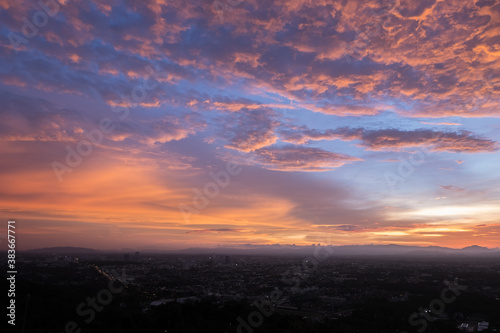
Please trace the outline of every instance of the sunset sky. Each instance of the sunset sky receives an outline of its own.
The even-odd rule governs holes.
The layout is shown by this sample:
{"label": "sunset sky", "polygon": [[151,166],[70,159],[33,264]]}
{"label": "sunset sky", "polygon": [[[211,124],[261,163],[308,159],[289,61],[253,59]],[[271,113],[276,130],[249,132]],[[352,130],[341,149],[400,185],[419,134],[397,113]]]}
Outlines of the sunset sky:
{"label": "sunset sky", "polygon": [[498,247],[500,243],[500,2],[492,0],[396,0],[368,1],[176,0],[58,1],[0,0],[0,218],[17,220],[18,249],[58,246],[76,246],[96,248],[176,249],[189,247],[240,246],[247,244],[389,244],[460,247],[475,245]]}

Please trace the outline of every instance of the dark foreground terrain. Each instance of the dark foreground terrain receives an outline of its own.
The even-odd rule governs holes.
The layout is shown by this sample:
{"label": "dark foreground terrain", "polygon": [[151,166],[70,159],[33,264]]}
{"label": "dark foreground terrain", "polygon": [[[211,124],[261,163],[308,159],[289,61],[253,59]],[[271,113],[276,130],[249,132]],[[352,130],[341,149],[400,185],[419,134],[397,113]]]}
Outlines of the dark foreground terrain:
{"label": "dark foreground terrain", "polygon": [[384,257],[371,258],[331,256],[321,261],[298,257],[203,255],[94,254],[69,255],[29,254],[18,255],[16,290],[16,332],[23,332],[214,332],[403,332],[496,332],[500,327],[500,264],[497,259],[463,258],[408,259]]}

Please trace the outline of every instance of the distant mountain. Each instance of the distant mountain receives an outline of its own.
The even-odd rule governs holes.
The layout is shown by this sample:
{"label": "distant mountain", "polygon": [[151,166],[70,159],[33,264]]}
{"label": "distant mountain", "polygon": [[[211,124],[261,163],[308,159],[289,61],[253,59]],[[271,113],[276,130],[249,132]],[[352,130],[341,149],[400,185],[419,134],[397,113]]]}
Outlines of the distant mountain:
{"label": "distant mountain", "polygon": [[59,255],[70,254],[86,254],[97,253],[100,251],[94,249],[79,247],[51,247],[47,248],[35,249],[24,251],[29,253],[50,254],[55,254]]}
{"label": "distant mountain", "polygon": [[[334,246],[328,246],[332,253],[332,256],[389,256],[418,257],[452,256],[456,257],[465,256],[496,256],[500,257],[500,248],[493,249],[477,246],[472,246],[461,249],[455,249],[444,247],[434,246],[424,247],[389,244],[387,245],[356,245]],[[284,245],[251,245],[249,244],[244,247],[238,248],[221,247],[213,248],[192,248],[176,251],[177,253],[204,254],[210,253],[215,254],[242,254],[265,255],[294,255],[309,256],[315,252],[316,245],[306,246]]]}
{"label": "distant mountain", "polygon": [[472,245],[474,246],[469,246],[462,249],[461,250],[461,251],[474,252],[485,252],[492,251],[489,248],[483,247],[476,245]]}
{"label": "distant mountain", "polygon": [[[144,249],[140,250],[141,253],[172,254],[208,254],[231,255],[276,255],[309,256],[313,255],[317,247],[322,247],[329,250],[332,256],[386,256],[409,257],[461,257],[465,256],[500,257],[500,248],[491,249],[475,245],[459,249],[436,246],[430,246],[426,247],[391,244],[385,245],[365,245],[323,246],[317,245],[303,246],[274,244],[270,245],[260,245],[246,244],[238,247],[225,247],[221,246],[214,248],[190,248],[179,250],[160,250]],[[51,254],[56,254],[60,255],[69,254],[124,253],[132,253],[136,251],[132,249],[110,250],[96,250],[87,248],[75,247],[52,247],[25,251],[30,253]]]}

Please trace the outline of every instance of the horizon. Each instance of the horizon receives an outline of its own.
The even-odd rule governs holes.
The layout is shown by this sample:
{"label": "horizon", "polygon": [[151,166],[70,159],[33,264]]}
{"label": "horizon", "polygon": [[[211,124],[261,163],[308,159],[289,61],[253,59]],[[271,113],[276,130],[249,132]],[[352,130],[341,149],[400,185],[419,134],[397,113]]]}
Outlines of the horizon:
{"label": "horizon", "polygon": [[199,249],[200,250],[213,250],[222,249],[232,250],[232,249],[245,251],[246,250],[252,250],[265,249],[271,247],[294,247],[299,248],[322,247],[361,247],[376,246],[381,247],[388,246],[411,247],[415,247],[424,249],[431,247],[438,247],[443,249],[456,250],[463,250],[473,248],[479,248],[489,250],[500,250],[500,247],[484,247],[477,245],[472,245],[461,248],[457,248],[438,246],[433,245],[425,246],[400,245],[398,244],[357,244],[345,245],[323,244],[296,245],[294,244],[267,244],[263,245],[245,244],[241,245],[229,245],[213,247],[198,247],[176,248],[147,248],[149,247],[141,248],[91,248],[79,246],[62,246],[38,248],[23,249],[19,251],[47,250],[45,249],[66,249],[70,248],[100,251],[149,251],[183,251]]}
{"label": "horizon", "polygon": [[16,220],[17,250],[71,245],[92,248],[181,248],[284,244],[369,245],[440,246],[458,249],[474,245],[497,249],[500,243],[500,68],[498,40],[498,5],[490,1],[331,1],[150,1],[50,1],[57,9],[25,0],[0,2],[1,39],[0,50],[0,220]]}

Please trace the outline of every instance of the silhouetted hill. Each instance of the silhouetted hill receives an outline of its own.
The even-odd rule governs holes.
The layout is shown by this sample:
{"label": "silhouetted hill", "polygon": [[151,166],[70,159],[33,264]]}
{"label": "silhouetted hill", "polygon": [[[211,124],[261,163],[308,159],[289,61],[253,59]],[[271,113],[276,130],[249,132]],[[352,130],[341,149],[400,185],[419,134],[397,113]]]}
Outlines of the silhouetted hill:
{"label": "silhouetted hill", "polygon": [[[486,256],[484,257],[496,256],[500,257],[500,249],[497,248],[493,249],[477,246],[472,246],[461,249],[457,249],[435,246],[424,247],[390,244],[386,245],[356,245],[334,246],[327,246],[333,256],[391,256],[414,257],[438,257],[449,256],[457,257],[464,256]],[[192,248],[176,251],[175,252],[181,253],[200,254],[204,253],[223,254],[242,254],[265,255],[294,255],[309,256],[315,252],[316,245],[306,246],[284,245],[275,244],[273,245],[255,245],[247,244],[246,246],[239,248],[220,247],[214,248]]]}
{"label": "silhouetted hill", "polygon": [[490,251],[490,249],[485,247],[482,247],[477,245],[473,245],[471,246],[465,247],[462,249],[461,250],[463,251],[474,252],[478,252]]}
{"label": "silhouetted hill", "polygon": [[[411,257],[450,257],[471,256],[500,257],[500,248],[491,249],[475,245],[459,249],[436,246],[430,246],[426,247],[391,244],[385,245],[360,245],[326,246],[315,245],[303,246],[274,244],[268,245],[260,245],[246,244],[239,247],[225,247],[221,246],[214,248],[204,248],[198,247],[179,250],[160,250],[144,249],[140,250],[141,253],[172,254],[209,254],[232,255],[280,255],[309,256],[313,254],[317,247],[323,247],[322,255],[327,248],[332,256],[388,256]],[[51,254],[86,254],[109,253],[132,253],[136,250],[131,249],[111,250],[96,250],[87,248],[75,247],[53,247],[49,248],[36,249],[25,251],[30,253]]]}
{"label": "silhouetted hill", "polygon": [[100,251],[94,249],[79,247],[52,247],[48,248],[35,249],[24,251],[27,252],[31,253],[50,254],[55,254],[59,255],[68,254],[82,254],[97,253]]}

